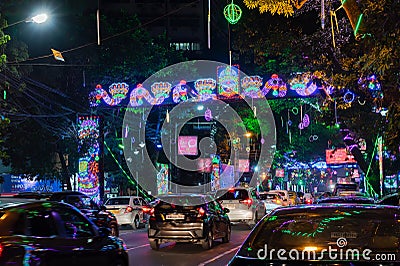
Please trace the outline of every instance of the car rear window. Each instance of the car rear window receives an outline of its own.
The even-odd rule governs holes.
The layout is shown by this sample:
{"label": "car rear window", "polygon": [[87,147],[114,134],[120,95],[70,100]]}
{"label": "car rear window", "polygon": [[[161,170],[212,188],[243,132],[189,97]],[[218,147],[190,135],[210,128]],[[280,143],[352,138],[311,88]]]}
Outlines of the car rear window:
{"label": "car rear window", "polygon": [[106,205],[129,205],[129,198],[112,198],[108,200],[105,204]]}
{"label": "car rear window", "polygon": [[235,190],[228,190],[218,191],[216,195],[216,198],[220,200],[241,200],[248,199],[249,197],[247,190],[241,189],[237,189]]}
{"label": "car rear window", "polygon": [[260,195],[260,199],[265,200],[270,199],[274,199],[278,198],[278,195],[276,194],[260,194],[259,197]]}
{"label": "car rear window", "polygon": [[[283,215],[271,216],[265,219],[261,225],[252,233],[240,251],[241,255],[253,256],[257,255],[257,250],[264,248],[265,244],[268,243],[268,250],[281,248],[288,250],[295,248],[301,250],[306,246],[312,245],[327,248],[328,243],[335,243],[339,237],[345,237],[352,248],[362,248],[366,245],[374,251],[385,250],[398,250],[398,240],[400,236],[400,227],[396,218],[399,214],[398,211],[394,211],[389,209],[349,209],[335,210],[330,209],[322,210],[315,210],[309,209],[305,212],[298,211],[297,213]],[[256,253],[249,252],[249,250],[254,251]]]}

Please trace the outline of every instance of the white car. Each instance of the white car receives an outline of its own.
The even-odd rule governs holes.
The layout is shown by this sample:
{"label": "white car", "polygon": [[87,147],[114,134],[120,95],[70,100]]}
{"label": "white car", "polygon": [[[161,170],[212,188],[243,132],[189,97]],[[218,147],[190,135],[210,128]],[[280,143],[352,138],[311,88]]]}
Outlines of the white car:
{"label": "white car", "polygon": [[229,209],[228,215],[231,222],[234,223],[244,223],[251,227],[252,227],[264,216],[266,212],[264,204],[260,199],[258,193],[255,188],[239,187],[229,188],[221,189],[217,190],[215,194],[215,198],[221,203],[223,207]]}
{"label": "white car", "polygon": [[147,216],[143,212],[143,208],[149,204],[142,198],[137,196],[117,196],[119,197],[114,197],[107,200],[104,205],[105,205],[106,209],[113,213],[117,219],[118,225],[131,225],[135,229],[136,229],[143,225],[147,223]]}
{"label": "white car", "polygon": [[282,206],[283,202],[283,200],[280,194],[276,192],[261,192],[260,191],[259,196],[265,207],[266,213],[267,214],[273,210],[277,208]]}
{"label": "white car", "polygon": [[276,192],[280,194],[282,196],[283,202],[282,206],[285,206],[292,205],[290,200],[289,197],[289,192],[286,190],[271,190],[268,192]]}

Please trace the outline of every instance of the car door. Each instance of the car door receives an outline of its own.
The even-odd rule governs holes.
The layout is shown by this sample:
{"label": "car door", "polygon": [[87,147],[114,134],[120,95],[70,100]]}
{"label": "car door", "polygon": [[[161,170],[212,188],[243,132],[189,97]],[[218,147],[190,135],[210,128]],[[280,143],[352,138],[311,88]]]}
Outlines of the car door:
{"label": "car door", "polygon": [[207,208],[209,220],[209,225],[212,227],[213,231],[214,238],[219,238],[223,236],[223,226],[221,222],[221,218],[217,212],[215,205],[216,204],[212,201],[207,203]]}
{"label": "car door", "polygon": [[63,238],[64,245],[70,247],[72,250],[77,265],[89,265],[104,266],[108,265],[109,253],[112,247],[107,244],[107,237],[100,237],[94,224],[83,215],[77,211],[71,208],[64,208],[60,207],[56,211],[55,215],[59,221],[59,226],[64,235],[64,240]]}

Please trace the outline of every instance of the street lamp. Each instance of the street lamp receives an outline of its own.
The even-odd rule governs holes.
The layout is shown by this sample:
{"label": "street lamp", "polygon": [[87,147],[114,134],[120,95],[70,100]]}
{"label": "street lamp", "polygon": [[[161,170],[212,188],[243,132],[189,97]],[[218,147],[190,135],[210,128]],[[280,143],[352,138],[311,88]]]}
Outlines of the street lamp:
{"label": "street lamp", "polygon": [[30,23],[35,23],[39,24],[43,23],[48,20],[48,15],[44,13],[43,13],[32,17],[24,19],[25,20],[18,21],[10,24],[4,27],[5,28],[7,28],[18,24],[23,22]]}

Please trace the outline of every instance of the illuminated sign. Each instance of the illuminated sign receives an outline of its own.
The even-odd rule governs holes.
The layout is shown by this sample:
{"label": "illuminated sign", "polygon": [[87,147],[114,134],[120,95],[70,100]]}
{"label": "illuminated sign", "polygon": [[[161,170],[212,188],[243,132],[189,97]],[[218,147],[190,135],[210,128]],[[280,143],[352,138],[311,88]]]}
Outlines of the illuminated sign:
{"label": "illuminated sign", "polygon": [[337,148],[335,149],[330,149],[326,150],[326,164],[341,164],[356,163],[356,161],[354,158],[354,156],[349,153],[346,148]]}
{"label": "illuminated sign", "polygon": [[178,139],[178,154],[181,155],[197,155],[198,151],[197,146],[197,141],[198,137],[196,136],[179,136]]}

